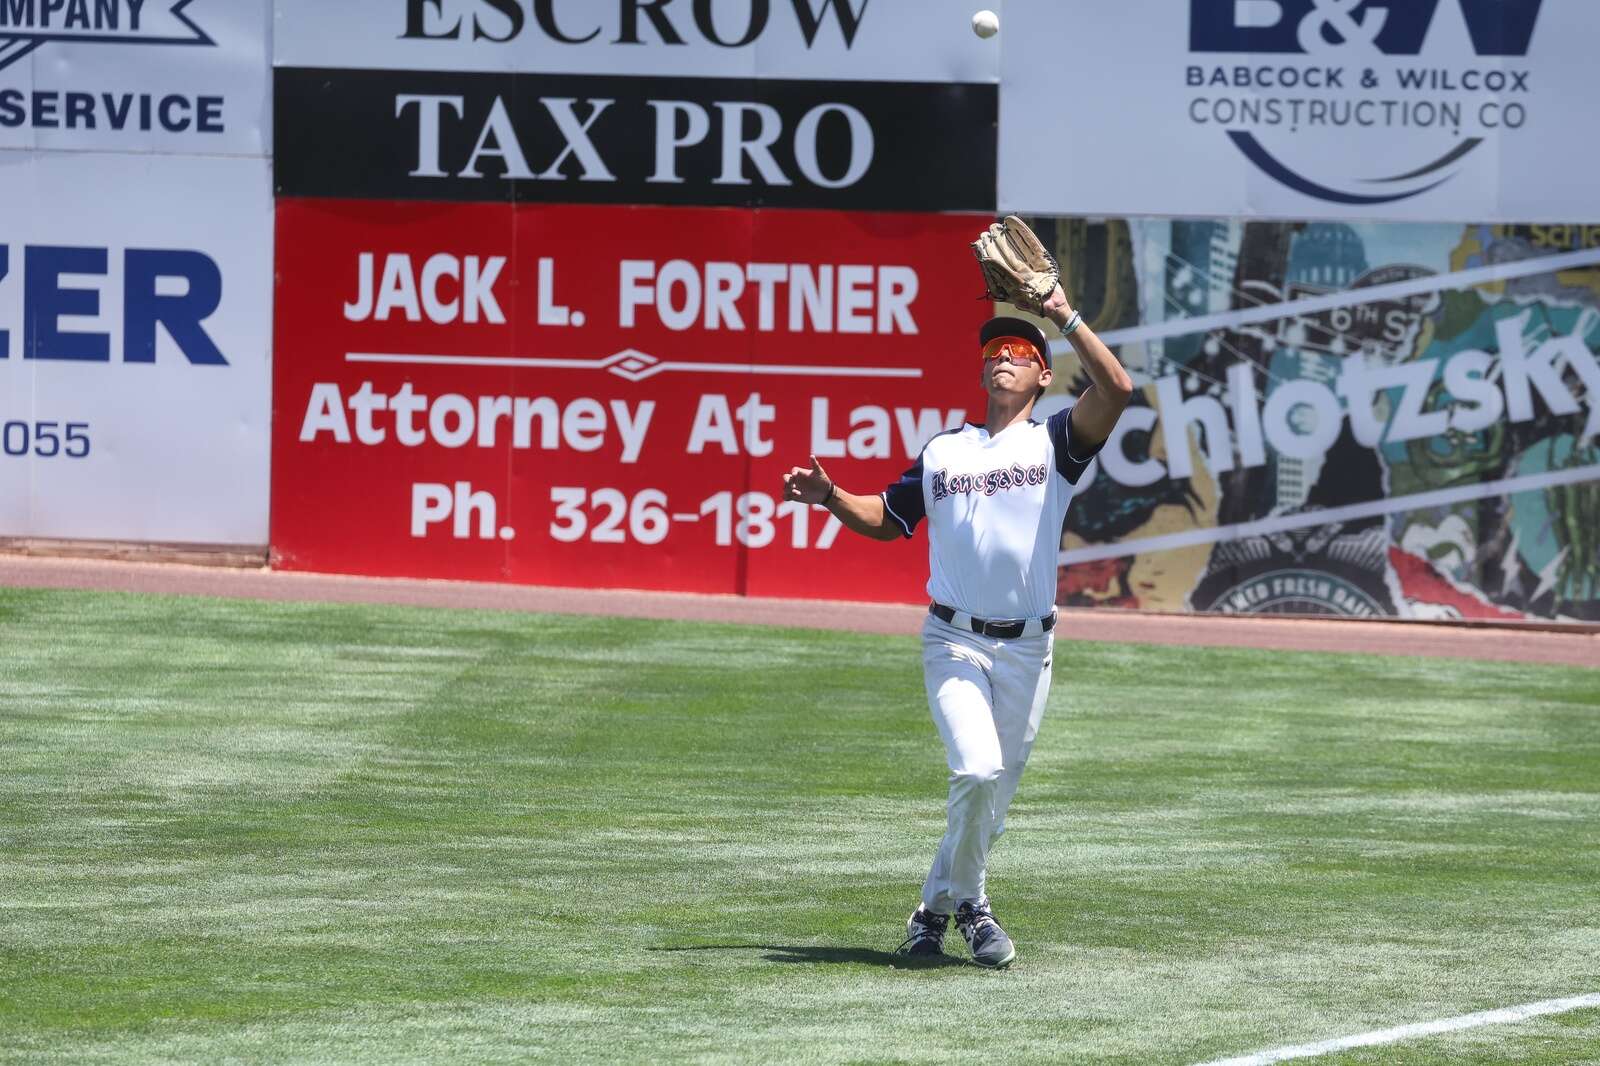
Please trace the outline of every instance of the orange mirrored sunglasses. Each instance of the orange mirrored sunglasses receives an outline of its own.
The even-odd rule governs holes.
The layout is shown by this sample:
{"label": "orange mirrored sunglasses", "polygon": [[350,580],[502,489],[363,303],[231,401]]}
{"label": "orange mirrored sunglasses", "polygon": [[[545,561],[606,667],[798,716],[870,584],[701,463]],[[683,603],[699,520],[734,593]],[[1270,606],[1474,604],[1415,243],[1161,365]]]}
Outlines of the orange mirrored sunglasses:
{"label": "orange mirrored sunglasses", "polygon": [[1004,349],[1010,348],[1011,362],[1018,363],[1031,361],[1042,368],[1045,364],[1036,346],[1025,339],[1011,336],[999,336],[990,340],[982,349],[982,359],[986,362],[996,359]]}

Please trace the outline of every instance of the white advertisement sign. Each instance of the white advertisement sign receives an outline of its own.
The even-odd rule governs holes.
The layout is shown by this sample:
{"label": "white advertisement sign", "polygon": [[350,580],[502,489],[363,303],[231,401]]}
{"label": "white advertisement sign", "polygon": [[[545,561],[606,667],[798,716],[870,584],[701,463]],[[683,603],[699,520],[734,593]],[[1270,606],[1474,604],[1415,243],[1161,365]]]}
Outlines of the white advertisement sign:
{"label": "white advertisement sign", "polygon": [[0,201],[8,205],[8,223],[0,241],[0,536],[261,545],[267,538],[272,262],[272,193],[267,159],[0,151]]}
{"label": "white advertisement sign", "polygon": [[22,148],[263,156],[270,153],[269,35],[271,22],[270,0],[0,0],[0,148]]}
{"label": "white advertisement sign", "polygon": [[274,62],[280,66],[558,74],[882,81],[995,82],[998,77],[998,41],[977,39],[970,26],[975,7],[967,0],[514,0],[277,0]]}
{"label": "white advertisement sign", "polygon": [[1565,221],[1600,217],[1590,70],[1594,41],[1600,37],[1600,8],[1587,0],[1121,0],[1117,3],[1008,0],[1004,8],[999,195],[1001,210],[1066,214],[1364,218],[1427,221]]}

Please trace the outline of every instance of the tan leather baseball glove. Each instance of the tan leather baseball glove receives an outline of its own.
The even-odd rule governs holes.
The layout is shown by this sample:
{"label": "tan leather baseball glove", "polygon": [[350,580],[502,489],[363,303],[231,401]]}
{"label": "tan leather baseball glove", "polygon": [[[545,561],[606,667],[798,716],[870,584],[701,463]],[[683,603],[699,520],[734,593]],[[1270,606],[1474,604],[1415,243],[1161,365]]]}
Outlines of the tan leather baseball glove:
{"label": "tan leather baseball glove", "polygon": [[996,301],[1008,302],[1019,309],[1037,315],[1043,315],[1043,305],[1060,281],[1059,264],[1028,226],[1018,216],[1008,215],[1000,222],[993,224],[971,245],[983,275],[988,297]]}

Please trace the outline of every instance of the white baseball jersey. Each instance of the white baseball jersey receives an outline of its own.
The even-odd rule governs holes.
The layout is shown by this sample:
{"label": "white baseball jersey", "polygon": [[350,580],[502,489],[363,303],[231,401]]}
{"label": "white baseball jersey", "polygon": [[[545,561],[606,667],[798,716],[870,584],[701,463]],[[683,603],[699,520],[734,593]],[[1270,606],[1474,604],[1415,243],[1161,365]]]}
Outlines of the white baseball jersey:
{"label": "white baseball jersey", "polygon": [[1053,610],[1062,525],[1076,484],[1100,447],[1072,448],[1070,410],[1062,410],[1042,424],[1032,420],[1010,426],[992,437],[984,427],[969,424],[934,437],[911,468],[881,494],[887,510],[909,538],[922,518],[929,519],[929,598],[984,620],[1011,620],[1043,617]]}

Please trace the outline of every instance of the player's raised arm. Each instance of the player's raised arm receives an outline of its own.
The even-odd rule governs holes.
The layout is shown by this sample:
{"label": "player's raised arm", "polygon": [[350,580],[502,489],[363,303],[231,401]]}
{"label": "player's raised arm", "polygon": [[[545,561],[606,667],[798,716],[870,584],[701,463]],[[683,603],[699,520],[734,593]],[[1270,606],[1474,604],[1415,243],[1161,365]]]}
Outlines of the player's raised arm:
{"label": "player's raised arm", "polygon": [[1097,447],[1107,439],[1130,399],[1133,387],[1130,377],[1115,356],[1073,309],[1059,283],[1043,305],[1043,312],[1069,340],[1092,384],[1081,395],[1070,416],[1075,438],[1084,448]]}
{"label": "player's raised arm", "polygon": [[1060,265],[1022,220],[1013,215],[988,228],[972,245],[991,298],[1051,320],[1069,340],[1093,384],[1082,395],[1070,415],[1074,441],[1086,450],[1099,447],[1109,436],[1132,394],[1132,381],[1114,355],[1071,307],[1060,283]]}
{"label": "player's raised arm", "polygon": [[887,541],[896,539],[902,535],[898,526],[889,519],[883,500],[879,495],[860,496],[841,490],[824,471],[815,456],[810,456],[811,469],[796,467],[783,476],[784,499],[825,506],[848,529],[873,539]]}

